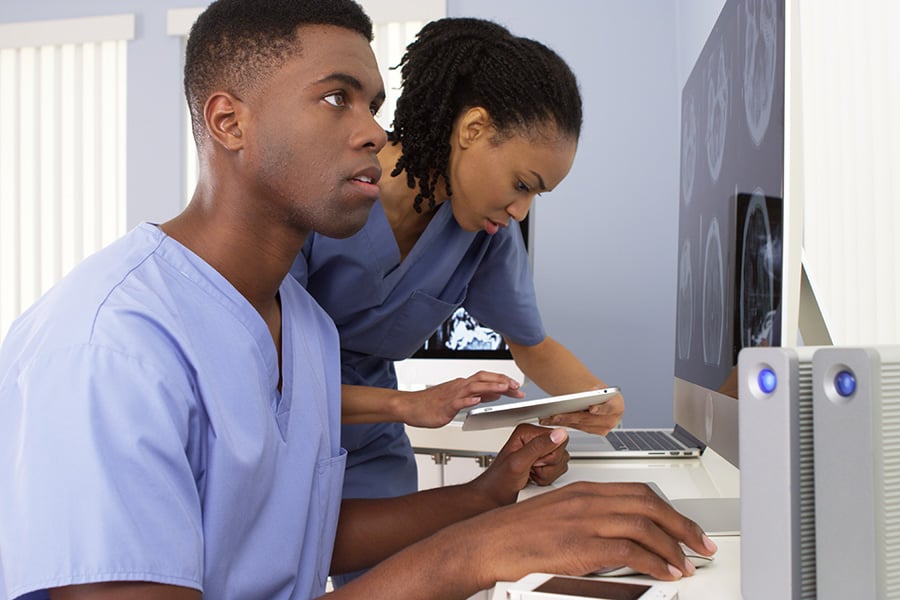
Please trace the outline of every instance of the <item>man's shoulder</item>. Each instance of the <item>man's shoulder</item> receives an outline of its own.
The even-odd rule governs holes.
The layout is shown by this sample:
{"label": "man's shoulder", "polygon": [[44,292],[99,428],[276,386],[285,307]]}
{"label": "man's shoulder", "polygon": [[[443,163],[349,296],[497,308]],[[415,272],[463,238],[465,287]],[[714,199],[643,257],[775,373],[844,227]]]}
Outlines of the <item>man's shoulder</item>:
{"label": "man's shoulder", "polygon": [[[116,303],[125,309],[129,299],[117,296],[117,290],[153,253],[159,242],[145,229],[137,228],[85,259],[46,292],[14,321],[4,340],[2,353],[11,352],[23,356],[33,352],[50,350],[55,347],[88,344],[95,333],[104,308],[109,303]],[[138,313],[146,298],[133,298],[130,308]]]}

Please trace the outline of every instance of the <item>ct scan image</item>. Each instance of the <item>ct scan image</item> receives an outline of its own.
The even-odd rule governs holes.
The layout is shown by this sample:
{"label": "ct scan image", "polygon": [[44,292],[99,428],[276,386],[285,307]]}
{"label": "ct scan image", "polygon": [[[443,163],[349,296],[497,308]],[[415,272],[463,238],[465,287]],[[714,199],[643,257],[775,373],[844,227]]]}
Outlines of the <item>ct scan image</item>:
{"label": "ct scan image", "polygon": [[775,0],[745,0],[742,13],[744,22],[743,101],[748,129],[755,145],[760,145],[769,125],[775,86],[777,50],[776,28],[777,24],[776,5]]}
{"label": "ct scan image", "polygon": [[694,96],[687,96],[683,105],[682,118],[681,176],[682,201],[685,205],[690,203],[692,194],[696,167],[697,149],[697,121]]}
{"label": "ct scan image", "polygon": [[710,175],[714,181],[718,180],[721,172],[729,114],[730,79],[729,70],[726,64],[726,55],[724,46],[720,44],[709,58],[707,74],[707,106],[706,153]]}
{"label": "ct scan image", "polygon": [[676,333],[678,358],[685,360],[690,358],[694,311],[693,300],[693,281],[691,259],[691,240],[685,239],[682,245],[679,259],[678,278],[678,292],[676,322],[677,326]]}
{"label": "ct scan image", "polygon": [[706,364],[716,366],[721,365],[725,317],[725,264],[718,220],[714,218],[710,221],[707,231],[704,257],[702,307],[703,357]]}
{"label": "ct scan image", "polygon": [[758,188],[751,194],[738,197],[738,214],[742,227],[742,234],[738,248],[739,260],[738,328],[742,347],[777,345],[777,318],[780,301],[781,274],[777,266],[781,263],[782,251],[780,240],[782,209],[780,198],[767,198],[762,188]]}
{"label": "ct scan image", "polygon": [[450,350],[496,350],[502,348],[504,343],[502,337],[494,331],[481,325],[461,307],[456,309],[449,319],[444,324],[444,343],[446,348]]}

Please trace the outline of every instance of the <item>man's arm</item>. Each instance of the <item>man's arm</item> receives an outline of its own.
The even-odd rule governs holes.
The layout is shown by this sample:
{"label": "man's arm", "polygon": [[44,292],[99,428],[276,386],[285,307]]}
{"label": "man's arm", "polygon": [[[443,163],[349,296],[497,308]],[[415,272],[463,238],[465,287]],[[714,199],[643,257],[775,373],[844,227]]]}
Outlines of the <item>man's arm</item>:
{"label": "man's arm", "polygon": [[[599,379],[570,351],[556,340],[548,336],[540,343],[530,346],[516,344],[507,340],[510,350],[517,365],[527,377],[545,392],[555,395],[579,392],[607,387],[605,383]],[[540,420],[543,425],[574,427],[591,433],[606,434],[620,422],[624,411],[624,402],[620,394],[605,403],[596,405],[589,410],[550,417]]]}
{"label": "man's arm", "polygon": [[519,492],[530,479],[542,484],[555,480],[567,469],[568,455],[564,448],[567,438],[563,429],[554,430],[521,424],[515,430],[490,467],[473,481],[463,485],[441,487],[396,498],[346,500],[342,502],[331,570],[335,575],[373,566],[385,558],[451,524],[516,501]]}
{"label": "man's arm", "polygon": [[106,582],[102,583],[67,586],[49,590],[51,600],[201,600],[202,595],[199,590],[178,586],[166,585],[148,582]]}
{"label": "man's arm", "polygon": [[660,580],[671,581],[694,573],[694,568],[686,559],[679,545],[680,541],[704,555],[714,554],[717,549],[696,524],[678,513],[643,483],[602,484],[581,482],[536,496],[517,504],[503,507],[450,526],[392,556],[361,577],[338,589],[333,597],[411,599],[465,598],[500,581],[514,581],[529,573],[536,572],[583,575],[605,568],[627,565]]}

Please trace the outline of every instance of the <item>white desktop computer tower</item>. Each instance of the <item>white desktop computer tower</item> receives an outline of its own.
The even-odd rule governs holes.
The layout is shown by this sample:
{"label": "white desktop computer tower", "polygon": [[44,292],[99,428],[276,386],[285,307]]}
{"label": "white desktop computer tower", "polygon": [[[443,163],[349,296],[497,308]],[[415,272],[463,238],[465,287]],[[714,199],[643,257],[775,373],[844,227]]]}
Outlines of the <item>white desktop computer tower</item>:
{"label": "white desktop computer tower", "polygon": [[855,598],[900,598],[900,345],[863,348],[822,348],[814,354],[813,365],[817,586],[820,600]]}
{"label": "white desktop computer tower", "polygon": [[813,487],[812,370],[813,347],[754,347],[741,350],[738,359],[739,426],[741,501],[741,587],[744,600],[799,599],[816,599],[815,526],[815,503]]}

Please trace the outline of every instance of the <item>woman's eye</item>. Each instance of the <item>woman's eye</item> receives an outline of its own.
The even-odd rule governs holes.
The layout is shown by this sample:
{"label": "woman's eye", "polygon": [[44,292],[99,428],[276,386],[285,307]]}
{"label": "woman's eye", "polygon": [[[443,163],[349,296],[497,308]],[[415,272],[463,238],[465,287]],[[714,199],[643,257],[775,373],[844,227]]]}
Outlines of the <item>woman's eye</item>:
{"label": "woman's eye", "polygon": [[531,190],[529,186],[520,180],[518,180],[516,186],[518,190],[527,193],[529,193]]}
{"label": "woman's eye", "polygon": [[344,107],[346,104],[346,99],[344,93],[340,92],[336,92],[325,96],[324,100],[330,104],[337,107]]}

